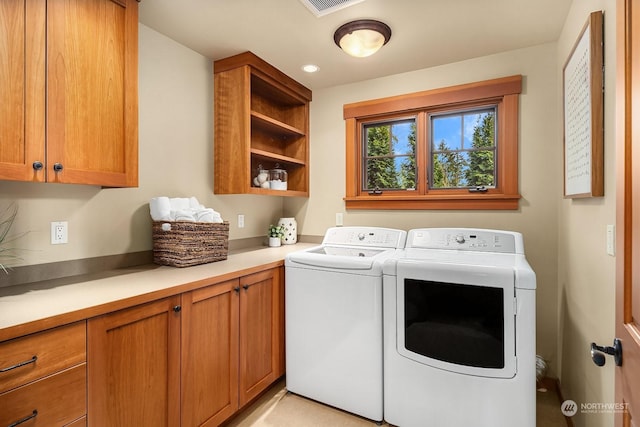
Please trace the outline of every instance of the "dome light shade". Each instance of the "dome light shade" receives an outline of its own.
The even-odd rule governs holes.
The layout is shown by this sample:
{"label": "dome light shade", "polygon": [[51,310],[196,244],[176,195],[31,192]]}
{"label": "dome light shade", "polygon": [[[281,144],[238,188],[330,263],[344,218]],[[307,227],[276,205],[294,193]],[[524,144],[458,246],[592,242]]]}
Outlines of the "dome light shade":
{"label": "dome light shade", "polygon": [[355,57],[366,57],[371,55],[378,51],[382,46],[388,42],[391,36],[391,30],[389,26],[379,21],[373,20],[358,20],[344,24],[335,31],[334,36],[335,43],[344,51],[348,54]]}

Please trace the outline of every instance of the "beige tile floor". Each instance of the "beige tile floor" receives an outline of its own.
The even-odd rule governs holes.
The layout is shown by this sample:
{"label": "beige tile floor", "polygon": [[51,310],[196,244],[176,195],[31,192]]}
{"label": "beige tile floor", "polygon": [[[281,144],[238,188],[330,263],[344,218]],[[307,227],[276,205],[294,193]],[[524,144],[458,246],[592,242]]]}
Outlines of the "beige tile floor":
{"label": "beige tile floor", "polygon": [[[287,392],[284,379],[277,383],[257,401],[225,425],[225,427],[368,427],[377,426],[374,422]],[[560,403],[559,398],[552,386],[545,392],[538,390],[537,395],[537,427],[566,427],[567,423],[560,411]],[[390,426],[384,422],[382,426]]]}

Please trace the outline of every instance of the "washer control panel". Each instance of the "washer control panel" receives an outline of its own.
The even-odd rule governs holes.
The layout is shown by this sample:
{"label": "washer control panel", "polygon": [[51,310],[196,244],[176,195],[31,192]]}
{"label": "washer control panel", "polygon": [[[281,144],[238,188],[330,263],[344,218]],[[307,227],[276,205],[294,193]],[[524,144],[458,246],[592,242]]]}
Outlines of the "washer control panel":
{"label": "washer control panel", "polygon": [[407,239],[407,248],[450,249],[485,252],[512,253],[523,253],[522,235],[516,232],[493,230],[473,229],[426,228],[410,230]]}
{"label": "washer control panel", "polygon": [[324,245],[334,245],[357,246],[388,248],[403,248],[406,240],[406,231],[394,229],[375,227],[334,227],[327,230],[322,243]]}

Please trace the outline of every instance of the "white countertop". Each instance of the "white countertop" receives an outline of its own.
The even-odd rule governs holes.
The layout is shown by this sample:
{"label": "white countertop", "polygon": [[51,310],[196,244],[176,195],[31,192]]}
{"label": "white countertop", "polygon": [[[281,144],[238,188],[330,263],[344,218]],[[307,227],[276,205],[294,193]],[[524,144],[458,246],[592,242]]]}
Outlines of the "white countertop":
{"label": "white countertop", "polygon": [[159,266],[154,264],[110,271],[97,274],[79,276],[10,287],[0,288],[0,341],[48,327],[54,326],[103,314],[107,312],[183,292],[238,276],[238,272],[249,274],[258,271],[264,266],[281,264],[288,253],[308,248],[317,244],[298,243],[293,245],[284,245],[278,248],[270,248],[266,247],[234,253],[230,253],[227,260],[185,268]]}

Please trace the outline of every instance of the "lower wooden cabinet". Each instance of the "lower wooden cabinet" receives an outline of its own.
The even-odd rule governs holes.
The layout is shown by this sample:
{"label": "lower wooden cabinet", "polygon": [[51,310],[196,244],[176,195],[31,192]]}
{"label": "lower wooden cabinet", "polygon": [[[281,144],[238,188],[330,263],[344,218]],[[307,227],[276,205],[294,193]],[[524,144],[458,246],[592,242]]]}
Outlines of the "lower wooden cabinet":
{"label": "lower wooden cabinet", "polygon": [[240,311],[239,398],[240,407],[244,406],[263,391],[279,377],[283,374],[284,351],[283,318],[280,314],[284,313],[282,278],[282,269],[279,268],[247,276],[240,279]]}
{"label": "lower wooden cabinet", "polygon": [[0,343],[0,426],[50,426],[54,427],[74,425],[84,419],[87,411],[86,326],[85,321],[76,323],[17,338]]}
{"label": "lower wooden cabinet", "polygon": [[183,294],[182,339],[182,393],[181,397],[182,417],[182,426],[218,425],[238,410],[238,380],[239,320],[238,312],[239,302],[239,280],[235,279]]}
{"label": "lower wooden cabinet", "polygon": [[278,267],[194,290],[180,295],[94,318],[88,321],[88,426],[126,425],[181,426],[217,426],[230,417],[284,374],[284,298],[283,267]]}
{"label": "lower wooden cabinet", "polygon": [[88,426],[135,426],[174,427],[180,424],[180,391],[180,297],[176,296],[89,319],[87,329],[88,401]]}
{"label": "lower wooden cabinet", "polygon": [[74,367],[28,384],[0,395],[0,425],[5,426],[29,425],[54,426],[64,426],[86,415],[86,367],[83,363]]}

